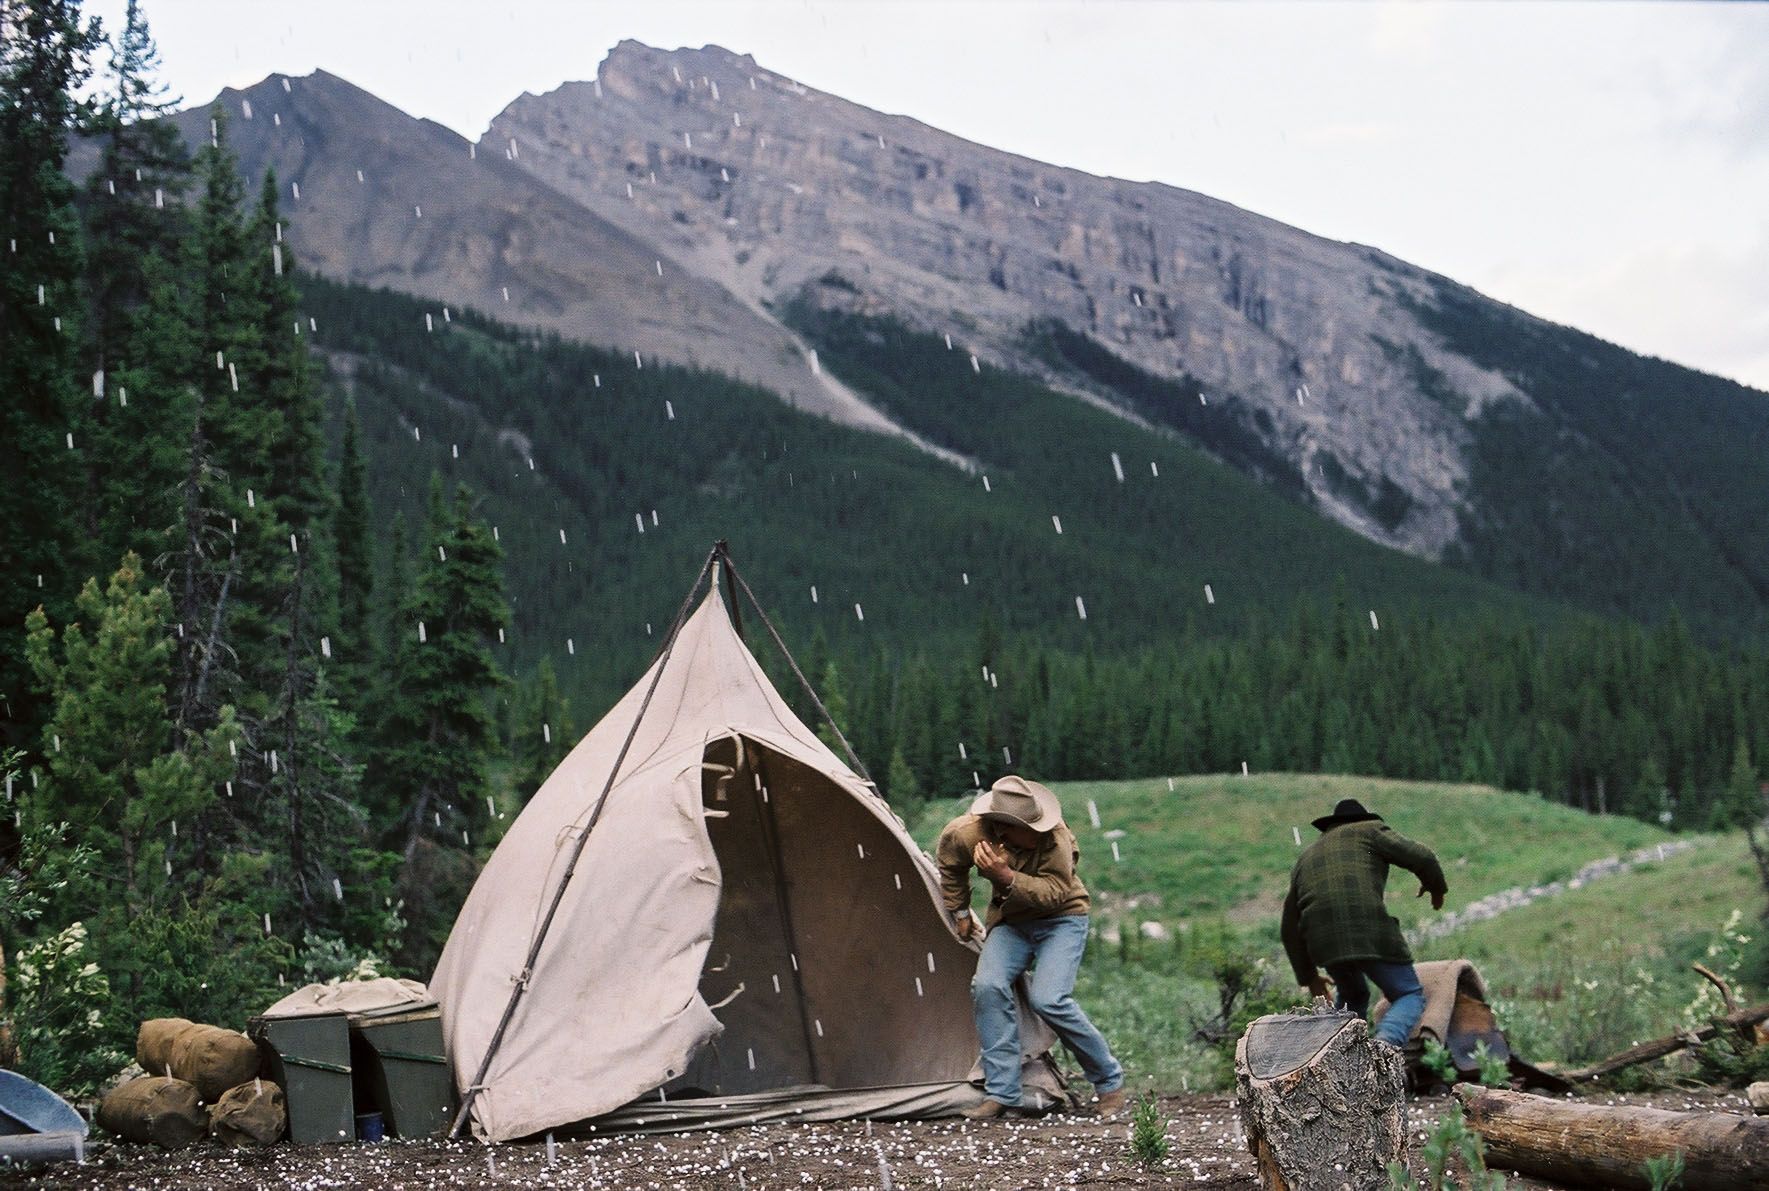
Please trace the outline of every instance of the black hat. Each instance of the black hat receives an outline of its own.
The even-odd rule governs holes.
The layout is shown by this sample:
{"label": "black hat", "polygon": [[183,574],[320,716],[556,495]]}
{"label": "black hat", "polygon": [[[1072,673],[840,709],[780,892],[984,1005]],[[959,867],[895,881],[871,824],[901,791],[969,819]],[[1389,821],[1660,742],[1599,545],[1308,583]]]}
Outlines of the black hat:
{"label": "black hat", "polygon": [[1338,802],[1330,815],[1313,820],[1313,826],[1324,832],[1336,826],[1352,823],[1368,821],[1382,821],[1381,816],[1367,810],[1358,800],[1347,798]]}

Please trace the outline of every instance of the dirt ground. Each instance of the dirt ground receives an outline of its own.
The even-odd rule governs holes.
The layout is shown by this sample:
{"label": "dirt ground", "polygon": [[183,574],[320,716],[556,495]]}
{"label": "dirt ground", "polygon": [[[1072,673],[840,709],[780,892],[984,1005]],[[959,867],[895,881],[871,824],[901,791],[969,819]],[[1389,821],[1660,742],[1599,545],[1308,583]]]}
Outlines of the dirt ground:
{"label": "dirt ground", "polygon": [[[1158,1169],[1144,1170],[1130,1155],[1128,1121],[1069,1116],[975,1124],[955,1120],[893,1124],[846,1122],[559,1143],[551,1166],[544,1145],[483,1146],[477,1143],[402,1142],[340,1146],[278,1146],[261,1150],[233,1150],[207,1145],[172,1153],[139,1146],[96,1143],[87,1164],[0,1172],[0,1184],[27,1188],[108,1189],[359,1188],[462,1186],[684,1189],[772,1189],[985,1188],[989,1189],[1139,1187],[1258,1188],[1230,1094],[1196,1094],[1162,1098],[1171,1152]],[[1749,1113],[1742,1095],[1705,1092],[1596,1096],[1592,1101]],[[1451,1100],[1424,1096],[1411,1102],[1410,1167],[1420,1175],[1419,1145]],[[1509,1186],[1541,1190],[1555,1185],[1514,1179]]]}

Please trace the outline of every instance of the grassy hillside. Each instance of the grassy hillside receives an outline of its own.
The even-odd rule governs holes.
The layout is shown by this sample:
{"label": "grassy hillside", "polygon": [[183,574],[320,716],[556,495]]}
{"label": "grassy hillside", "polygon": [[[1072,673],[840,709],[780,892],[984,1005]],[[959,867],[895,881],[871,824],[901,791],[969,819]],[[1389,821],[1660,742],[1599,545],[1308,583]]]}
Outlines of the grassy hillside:
{"label": "grassy hillside", "polygon": [[[1420,947],[1420,958],[1467,957],[1480,966],[1509,1035],[1525,1054],[1582,1063],[1610,1055],[1646,1038],[1703,1023],[1721,1004],[1717,994],[1689,965],[1698,960],[1727,977],[1744,1003],[1760,1002],[1766,993],[1760,943],[1762,888],[1740,834],[1694,837],[1691,851],[1511,911]],[[1633,1078],[1662,1077],[1662,1069],[1641,1070]]]}
{"label": "grassy hillside", "polygon": [[[1358,797],[1401,832],[1432,845],[1447,869],[1450,911],[1498,891],[1566,879],[1586,863],[1674,838],[1634,819],[1590,815],[1527,796],[1482,787],[1281,774],[1177,778],[1126,782],[1065,784],[1056,788],[1083,850],[1082,874],[1095,895],[1096,937],[1077,993],[1137,1073],[1160,1087],[1220,1081],[1223,1057],[1191,1038],[1192,1026],[1215,1012],[1218,970],[1239,955],[1273,1007],[1300,999],[1277,939],[1277,913],[1297,851],[1293,827],[1306,844],[1316,833],[1309,823],[1343,797]],[[1674,1028],[1698,990],[1687,964],[1715,946],[1721,967],[1744,950],[1721,935],[1734,908],[1749,922],[1762,899],[1739,836],[1696,837],[1693,851],[1598,881],[1418,946],[1418,959],[1469,957],[1479,965],[1519,1051],[1534,1060],[1580,1063]],[[1406,873],[1390,879],[1389,908],[1406,926],[1434,916]],[[935,805],[910,828],[929,847],[946,819],[964,809],[963,800]],[[1140,938],[1140,923],[1162,922],[1172,942]],[[1089,803],[1098,810],[1100,828],[1091,826]]]}
{"label": "grassy hillside", "polygon": [[[1173,926],[1223,916],[1275,934],[1276,916],[1298,848],[1293,828],[1305,845],[1318,834],[1310,824],[1342,798],[1357,797],[1399,831],[1434,847],[1450,883],[1448,910],[1509,887],[1539,884],[1568,877],[1586,862],[1675,838],[1635,819],[1592,815],[1533,797],[1478,786],[1390,781],[1347,776],[1274,774],[1197,776],[1168,779],[1064,784],[1056,788],[1083,850],[1083,877],[1099,897],[1102,923],[1118,917]],[[1390,888],[1391,909],[1406,927],[1432,913],[1406,874],[1396,873]],[[929,847],[946,819],[964,810],[969,800],[941,802],[911,825],[916,838]],[[1100,828],[1091,827],[1089,803],[1098,809]]]}

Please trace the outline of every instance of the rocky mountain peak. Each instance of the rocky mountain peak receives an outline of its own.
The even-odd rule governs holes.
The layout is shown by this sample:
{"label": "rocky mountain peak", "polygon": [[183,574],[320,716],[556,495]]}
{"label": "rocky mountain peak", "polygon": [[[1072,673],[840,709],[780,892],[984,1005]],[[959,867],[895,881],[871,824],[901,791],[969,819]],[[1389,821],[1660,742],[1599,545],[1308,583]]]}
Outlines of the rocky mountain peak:
{"label": "rocky mountain peak", "polygon": [[[1327,513],[1376,539],[1433,557],[1457,538],[1468,416],[1488,400],[1527,400],[1507,381],[1434,344],[1409,307],[1430,297],[1430,276],[1361,246],[1331,242],[1180,188],[1092,176],[980,146],[905,117],[881,114],[778,75],[718,46],[666,51],[627,41],[608,54],[594,79],[515,101],[494,120],[481,146],[500,145],[526,171],[763,311],[799,297],[864,306],[953,338],[983,359],[1036,372],[1051,371],[1026,345],[1027,328],[1050,319],[1086,334],[1115,354],[1157,376],[1193,378],[1229,413],[1258,426]],[[1051,381],[1084,390],[1084,382],[1052,373]]]}

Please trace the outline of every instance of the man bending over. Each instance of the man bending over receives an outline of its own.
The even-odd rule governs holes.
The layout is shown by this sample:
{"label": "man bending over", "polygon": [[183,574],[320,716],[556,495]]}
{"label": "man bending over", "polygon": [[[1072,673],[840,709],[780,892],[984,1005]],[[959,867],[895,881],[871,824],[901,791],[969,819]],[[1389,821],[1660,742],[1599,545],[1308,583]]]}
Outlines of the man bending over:
{"label": "man bending over", "polygon": [[1336,1005],[1367,1018],[1370,994],[1366,978],[1380,989],[1391,1005],[1375,1033],[1376,1039],[1396,1048],[1404,1046],[1424,1011],[1424,995],[1398,922],[1385,911],[1384,894],[1389,867],[1394,864],[1413,873],[1421,882],[1419,896],[1430,896],[1433,909],[1441,909],[1447,888],[1442,868],[1430,849],[1397,833],[1355,799],[1339,801],[1332,814],[1312,821],[1322,834],[1298,857],[1282,912],[1281,937],[1298,982],[1316,996],[1328,996],[1327,986],[1318,969],[1323,967],[1337,988]]}
{"label": "man bending over", "polygon": [[975,1020],[981,1043],[986,1099],[963,1114],[970,1119],[992,1119],[1019,1108],[1021,1097],[1021,1052],[1015,981],[1030,968],[1029,1003],[1076,1056],[1098,1094],[1097,1109],[1102,1116],[1113,1116],[1125,1106],[1124,1070],[1071,994],[1088,936],[1089,895],[1076,873],[1079,855],[1076,839],[1063,822],[1055,793],[1040,784],[1012,775],[1003,777],[942,831],[935,851],[947,912],[954,914],[959,937],[971,938],[977,929],[971,913],[970,871],[973,867],[992,884],[985,936],[972,986]]}

